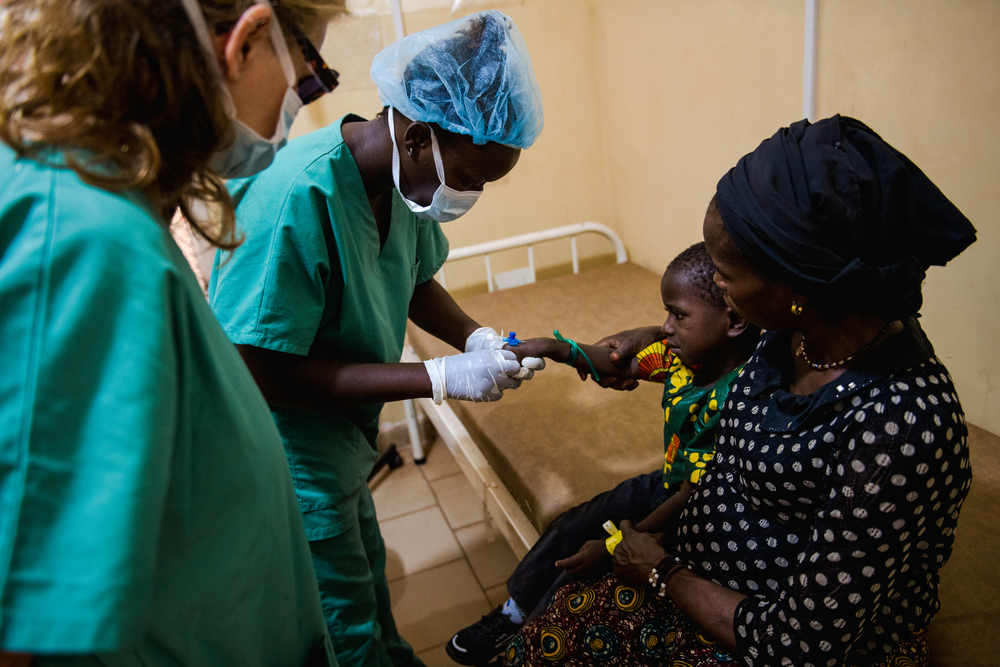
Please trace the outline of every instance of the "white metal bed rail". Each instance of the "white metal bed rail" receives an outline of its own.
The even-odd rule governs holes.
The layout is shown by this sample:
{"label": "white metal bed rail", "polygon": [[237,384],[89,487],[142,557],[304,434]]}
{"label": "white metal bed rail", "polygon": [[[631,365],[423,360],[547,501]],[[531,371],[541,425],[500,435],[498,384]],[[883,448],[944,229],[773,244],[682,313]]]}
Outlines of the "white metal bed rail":
{"label": "white metal bed rail", "polygon": [[[579,260],[576,236],[583,233],[596,233],[605,237],[614,247],[617,263],[627,262],[627,255],[624,245],[616,233],[605,225],[595,222],[582,222],[453,249],[449,253],[447,262],[478,256],[484,256],[488,288],[490,292],[507,287],[535,282],[535,270],[532,244],[561,238],[570,237],[573,273],[579,273]],[[494,275],[491,268],[490,253],[527,246],[529,266]],[[439,275],[441,285],[447,287],[443,267]]]}

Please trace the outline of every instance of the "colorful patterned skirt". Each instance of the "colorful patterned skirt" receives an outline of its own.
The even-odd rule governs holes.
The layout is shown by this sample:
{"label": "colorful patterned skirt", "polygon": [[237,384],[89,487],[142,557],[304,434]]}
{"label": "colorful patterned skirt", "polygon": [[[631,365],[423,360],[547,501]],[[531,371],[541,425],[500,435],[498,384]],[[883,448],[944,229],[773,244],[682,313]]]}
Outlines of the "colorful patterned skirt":
{"label": "colorful patterned skirt", "polygon": [[[505,664],[509,667],[565,665],[569,667],[598,665],[610,667],[731,667],[741,664],[679,611],[671,601],[655,596],[650,588],[626,585],[610,574],[595,582],[575,582],[560,589],[542,616],[526,624],[506,648]],[[902,644],[892,654],[872,667],[928,667],[926,632],[921,632]]]}

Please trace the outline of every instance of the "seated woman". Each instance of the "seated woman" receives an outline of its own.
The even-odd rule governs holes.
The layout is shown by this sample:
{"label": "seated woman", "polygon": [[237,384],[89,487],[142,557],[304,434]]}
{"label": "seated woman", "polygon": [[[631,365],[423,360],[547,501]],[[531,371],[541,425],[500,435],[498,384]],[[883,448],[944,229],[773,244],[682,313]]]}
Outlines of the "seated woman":
{"label": "seated woman", "polygon": [[944,265],[975,240],[975,229],[914,164],[859,121],[837,116],[814,124],[803,121],[780,131],[744,158],[720,182],[705,219],[704,233],[727,303],[745,318],[767,330],[722,407],[716,458],[671,531],[662,540],[622,523],[623,539],[615,551],[615,575],[596,583],[577,583],[560,590],[543,616],[526,625],[506,649],[507,664],[725,664],[810,666],[928,664],[924,630],[937,610],[939,571],[950,555],[959,512],[971,481],[964,417],[952,381],[917,322],[923,276],[930,265]]}

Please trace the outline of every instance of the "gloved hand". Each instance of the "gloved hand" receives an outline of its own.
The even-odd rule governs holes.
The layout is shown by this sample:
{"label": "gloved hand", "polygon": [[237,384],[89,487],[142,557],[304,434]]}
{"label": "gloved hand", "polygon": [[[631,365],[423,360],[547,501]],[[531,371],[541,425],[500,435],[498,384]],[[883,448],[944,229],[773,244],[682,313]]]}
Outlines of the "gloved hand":
{"label": "gloved hand", "polygon": [[465,345],[465,352],[471,352],[479,350],[498,350],[503,348],[506,343],[496,331],[489,327],[480,327],[471,334],[467,339]]}
{"label": "gloved hand", "polygon": [[[493,329],[489,327],[480,327],[467,338],[465,349],[466,353],[478,350],[500,350],[508,343]],[[520,385],[520,381],[531,379],[535,371],[544,369],[545,365],[544,359],[537,357],[524,357],[520,363],[520,369],[514,377],[519,381],[512,388],[516,388]]]}
{"label": "gloved hand", "polygon": [[434,401],[438,404],[442,403],[445,397],[476,402],[489,402],[499,400],[502,396],[503,390],[513,388],[519,385],[521,380],[514,377],[519,373],[521,368],[514,353],[507,350],[487,350],[475,351],[427,360],[424,364],[432,383]]}
{"label": "gloved hand", "polygon": [[519,371],[515,376],[519,381],[515,388],[519,385],[521,380],[528,380],[532,378],[535,371],[544,369],[546,364],[544,359],[539,357],[523,357],[520,361],[521,366]]}

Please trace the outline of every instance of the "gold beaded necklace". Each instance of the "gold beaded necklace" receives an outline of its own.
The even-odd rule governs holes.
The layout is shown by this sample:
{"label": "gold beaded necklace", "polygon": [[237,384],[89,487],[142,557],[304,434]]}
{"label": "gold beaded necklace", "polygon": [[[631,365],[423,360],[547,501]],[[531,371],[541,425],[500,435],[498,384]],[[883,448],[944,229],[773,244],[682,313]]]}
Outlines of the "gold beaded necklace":
{"label": "gold beaded necklace", "polygon": [[810,360],[805,348],[806,342],[804,332],[800,343],[795,352],[796,356],[801,356],[811,368],[820,371],[824,371],[841,367],[870,350],[885,334],[894,322],[889,322],[884,326],[874,338],[859,351],[841,360],[824,364],[819,364],[815,363]]}

